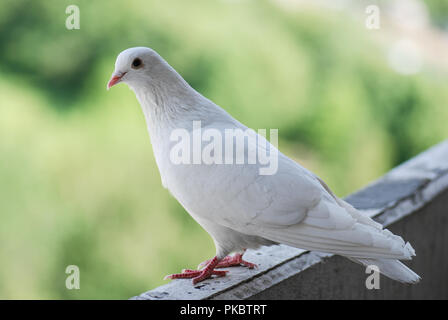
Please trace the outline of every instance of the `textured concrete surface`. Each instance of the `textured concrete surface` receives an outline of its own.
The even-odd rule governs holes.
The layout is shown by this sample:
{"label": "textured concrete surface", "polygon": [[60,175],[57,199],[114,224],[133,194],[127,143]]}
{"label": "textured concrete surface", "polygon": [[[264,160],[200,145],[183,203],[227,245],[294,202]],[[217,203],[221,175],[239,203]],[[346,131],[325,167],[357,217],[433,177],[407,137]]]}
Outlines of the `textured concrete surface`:
{"label": "textured concrete surface", "polygon": [[252,270],[244,268],[231,268],[227,277],[206,280],[193,287],[190,280],[175,280],[165,285],[144,293],[131,299],[302,299],[448,299],[448,225],[448,141],[445,141],[392,170],[383,177],[345,199],[352,204],[388,227],[391,231],[400,235],[416,249],[417,255],[411,262],[405,262],[423,277],[422,281],[415,286],[406,285],[381,277],[380,290],[367,290],[365,286],[367,275],[364,268],[341,257],[323,253],[311,252],[285,246],[266,247],[255,252],[247,251],[247,260],[260,264],[258,269]]}

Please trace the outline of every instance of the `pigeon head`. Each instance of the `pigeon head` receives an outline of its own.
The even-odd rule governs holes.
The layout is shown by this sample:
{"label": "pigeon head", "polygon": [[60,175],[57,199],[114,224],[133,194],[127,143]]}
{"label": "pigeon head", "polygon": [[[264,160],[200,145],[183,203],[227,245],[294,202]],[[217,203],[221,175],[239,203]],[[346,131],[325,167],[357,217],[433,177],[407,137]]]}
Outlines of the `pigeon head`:
{"label": "pigeon head", "polygon": [[163,73],[168,71],[170,67],[154,50],[144,47],[137,47],[131,48],[125,50],[118,55],[115,65],[115,69],[107,85],[107,89],[109,89],[113,86],[121,82],[125,83],[132,88],[135,88],[142,85],[149,84],[151,80]]}
{"label": "pigeon head", "polygon": [[120,53],[116,60],[114,71],[107,85],[107,89],[121,82],[125,83],[135,94],[140,103],[147,118],[156,119],[183,119],[178,113],[189,111],[193,112],[196,110],[203,107],[211,102],[202,96],[189,85],[176,70],[169,65],[159,54],[150,48],[141,47],[127,49]]}

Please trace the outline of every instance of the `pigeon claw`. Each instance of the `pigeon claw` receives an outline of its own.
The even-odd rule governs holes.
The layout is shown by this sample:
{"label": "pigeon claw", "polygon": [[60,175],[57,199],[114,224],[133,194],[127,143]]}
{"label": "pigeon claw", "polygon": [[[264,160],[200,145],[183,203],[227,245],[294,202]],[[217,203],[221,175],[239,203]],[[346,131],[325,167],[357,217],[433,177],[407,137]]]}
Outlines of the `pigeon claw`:
{"label": "pigeon claw", "polygon": [[[216,266],[215,268],[224,268],[238,266],[244,266],[250,269],[255,269],[253,268],[259,267],[255,264],[247,261],[242,258],[243,254],[239,253],[238,253],[233,256],[227,256],[221,260],[219,262]],[[207,260],[199,265],[198,267],[199,269],[203,267],[208,264],[210,260]]]}
{"label": "pigeon claw", "polygon": [[226,275],[228,271],[219,270],[214,270],[220,260],[216,256],[212,259],[208,260],[204,268],[200,270],[184,269],[181,273],[168,275],[163,278],[166,279],[179,279],[192,278],[193,285],[206,279],[210,278],[214,275],[221,277]]}
{"label": "pigeon claw", "polygon": [[164,277],[164,280],[171,279],[183,279],[192,278],[193,285],[208,278],[211,278],[212,275],[215,275],[219,277],[225,276],[228,271],[216,270],[214,270],[210,272],[205,272],[202,270],[197,270],[185,269],[181,273],[168,275]]}

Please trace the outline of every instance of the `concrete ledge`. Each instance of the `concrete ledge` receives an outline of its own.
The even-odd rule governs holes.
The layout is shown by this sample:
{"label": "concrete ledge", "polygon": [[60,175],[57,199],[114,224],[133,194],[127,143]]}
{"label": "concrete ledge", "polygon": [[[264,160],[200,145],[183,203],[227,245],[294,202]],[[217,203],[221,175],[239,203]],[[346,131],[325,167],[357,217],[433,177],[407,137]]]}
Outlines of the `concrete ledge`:
{"label": "concrete ledge", "polygon": [[406,241],[410,241],[416,250],[417,256],[407,264],[422,276],[423,280],[415,286],[403,285],[381,276],[381,290],[366,290],[365,285],[366,275],[363,268],[341,257],[330,254],[306,251],[283,245],[262,248],[257,251],[248,251],[244,257],[260,266],[255,270],[237,267],[232,269],[227,277],[207,280],[194,287],[189,280],[176,280],[132,298],[140,300],[193,299],[329,299],[336,298],[340,299],[363,298],[373,299],[394,298],[419,298],[448,299],[448,293],[448,256],[447,252],[448,242],[448,140],[435,146],[395,168],[378,180],[359,191],[347,197],[346,200],[353,205],[403,237]]}

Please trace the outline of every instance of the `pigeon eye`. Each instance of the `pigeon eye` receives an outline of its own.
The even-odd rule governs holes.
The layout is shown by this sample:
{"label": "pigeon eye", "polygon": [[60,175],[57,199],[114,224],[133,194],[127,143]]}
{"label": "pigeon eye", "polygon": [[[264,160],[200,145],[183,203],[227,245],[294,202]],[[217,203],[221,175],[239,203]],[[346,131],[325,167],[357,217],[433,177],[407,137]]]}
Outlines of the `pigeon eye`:
{"label": "pigeon eye", "polygon": [[142,65],[142,63],[141,59],[137,58],[135,59],[134,59],[132,63],[132,67],[133,69],[137,69],[141,67]]}

